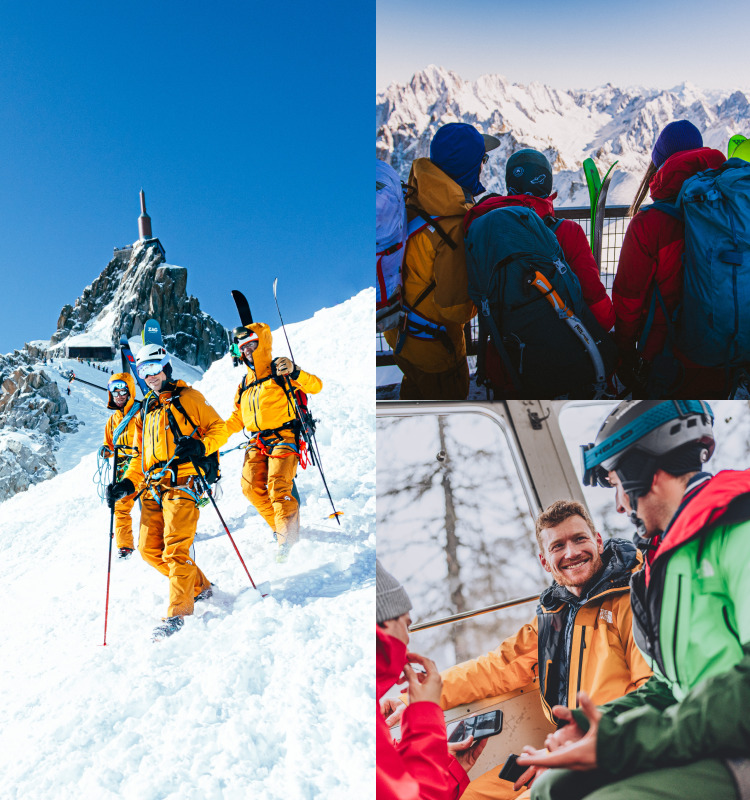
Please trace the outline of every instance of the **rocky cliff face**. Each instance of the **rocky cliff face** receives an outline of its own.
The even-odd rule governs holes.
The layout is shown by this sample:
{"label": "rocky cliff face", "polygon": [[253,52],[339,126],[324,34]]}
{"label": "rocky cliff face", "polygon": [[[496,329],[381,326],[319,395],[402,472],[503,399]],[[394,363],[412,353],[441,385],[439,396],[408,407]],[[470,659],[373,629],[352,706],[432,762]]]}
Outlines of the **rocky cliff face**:
{"label": "rocky cliff face", "polygon": [[686,83],[665,92],[640,87],[621,89],[609,84],[590,91],[561,91],[536,83],[526,85],[514,84],[499,75],[485,75],[472,83],[441,67],[431,66],[416,74],[407,85],[393,84],[376,96],[376,154],[393,166],[405,181],[414,158],[429,155],[429,144],[437,128],[449,122],[463,121],[476,126],[479,131],[495,135],[502,141],[482,172],[482,182],[489,191],[505,192],[504,171],[508,156],[524,146],[543,151],[552,165],[559,205],[586,206],[589,202],[582,166],[583,159],[593,157],[602,174],[615,161],[619,161],[609,192],[610,202],[628,205],[650,160],[651,149],[663,126],[674,119],[687,118],[702,131],[705,145],[726,152],[727,141],[735,133],[746,133],[750,125],[749,96],[741,91],[721,92],[704,91]]}
{"label": "rocky cliff face", "polygon": [[68,406],[57,385],[47,372],[41,369],[35,355],[26,350],[0,357],[0,502],[36,483],[57,475],[57,466],[53,451],[59,441],[59,434],[76,431],[80,422],[69,412]]}
{"label": "rocky cliff face", "polygon": [[58,320],[57,330],[51,338],[51,344],[58,344],[71,337],[69,341],[84,344],[88,341],[117,345],[121,335],[131,337],[139,335],[147,318],[153,318],[160,322],[166,348],[172,353],[188,363],[206,369],[214,361],[223,356],[227,348],[226,332],[222,325],[200,310],[198,299],[187,295],[187,268],[167,264],[161,251],[154,242],[138,242],[131,248],[118,252],[94,282],[85,289],[74,305],[64,305]]}

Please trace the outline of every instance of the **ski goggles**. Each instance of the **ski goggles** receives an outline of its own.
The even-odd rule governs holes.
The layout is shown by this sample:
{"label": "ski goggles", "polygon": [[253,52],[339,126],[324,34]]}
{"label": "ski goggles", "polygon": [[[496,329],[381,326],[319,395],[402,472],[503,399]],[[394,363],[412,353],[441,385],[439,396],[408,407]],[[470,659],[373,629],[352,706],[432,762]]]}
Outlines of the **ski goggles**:
{"label": "ski goggles", "polygon": [[245,353],[250,353],[254,352],[257,348],[259,343],[257,339],[247,339],[238,345],[240,352]]}
{"label": "ski goggles", "polygon": [[137,366],[137,371],[140,378],[144,379],[150,376],[158,375],[162,371],[164,366],[161,361],[151,361],[149,362],[145,362]]}
{"label": "ski goggles", "polygon": [[108,387],[109,391],[113,394],[125,393],[129,394],[128,386],[126,382],[120,379],[109,382]]}

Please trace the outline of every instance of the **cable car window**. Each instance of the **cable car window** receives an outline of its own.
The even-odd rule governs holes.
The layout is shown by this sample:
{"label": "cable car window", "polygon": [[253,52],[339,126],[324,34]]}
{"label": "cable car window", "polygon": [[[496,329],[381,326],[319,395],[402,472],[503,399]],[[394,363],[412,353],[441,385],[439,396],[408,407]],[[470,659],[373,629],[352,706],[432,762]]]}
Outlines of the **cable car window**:
{"label": "cable car window", "polygon": [[[441,414],[430,408],[379,412],[377,420],[377,554],[384,566],[405,586],[413,605],[412,619],[415,624],[538,593],[549,583],[537,557],[532,494],[522,470],[523,457],[514,447],[499,415],[484,410],[456,409]],[[491,650],[534,616],[535,603],[530,603],[413,633],[410,648],[433,658],[441,669]]]}

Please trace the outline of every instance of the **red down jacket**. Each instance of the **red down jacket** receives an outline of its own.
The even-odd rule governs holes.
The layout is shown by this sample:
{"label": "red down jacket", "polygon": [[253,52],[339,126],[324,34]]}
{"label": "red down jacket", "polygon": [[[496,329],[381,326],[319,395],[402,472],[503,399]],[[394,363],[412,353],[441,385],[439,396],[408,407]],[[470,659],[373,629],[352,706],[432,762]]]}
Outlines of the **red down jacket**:
{"label": "red down jacket", "polygon": [[[411,704],[404,712],[401,721],[401,741],[394,742],[382,715],[377,708],[376,750],[376,800],[456,800],[469,784],[468,775],[458,761],[448,753],[445,723],[442,710],[437,703],[419,702]],[[377,703],[396,682],[406,663],[406,646],[399,640],[376,629],[377,642],[376,663]]]}
{"label": "red down jacket", "polygon": [[[562,220],[555,233],[566,261],[578,278],[582,291],[583,299],[603,329],[608,332],[616,321],[612,303],[600,278],[598,267],[594,259],[585,233],[580,225],[574,220]],[[529,195],[518,195],[504,196],[492,195],[481,201],[466,213],[464,220],[464,236],[467,232],[474,219],[494,209],[509,206],[523,206],[531,208],[542,218],[554,215],[553,201],[556,196],[555,192],[548,198],[539,198]]]}
{"label": "red down jacket", "polygon": [[[660,209],[645,209],[638,212],[630,222],[624,239],[612,291],[615,314],[615,340],[624,357],[634,356],[636,346],[642,334],[649,311],[654,282],[658,285],[668,311],[671,315],[681,301],[683,280],[682,257],[684,246],[684,224]],[[650,195],[653,200],[675,200],[685,180],[701,171],[718,168],[726,159],[720,151],[706,147],[676,153],[666,160],[650,181]],[[714,397],[722,391],[725,379],[724,370],[699,367],[678,352],[674,354],[686,367],[685,378],[679,390],[679,397]],[[641,356],[649,363],[663,349],[667,334],[667,325],[662,311],[657,302],[653,323]]]}

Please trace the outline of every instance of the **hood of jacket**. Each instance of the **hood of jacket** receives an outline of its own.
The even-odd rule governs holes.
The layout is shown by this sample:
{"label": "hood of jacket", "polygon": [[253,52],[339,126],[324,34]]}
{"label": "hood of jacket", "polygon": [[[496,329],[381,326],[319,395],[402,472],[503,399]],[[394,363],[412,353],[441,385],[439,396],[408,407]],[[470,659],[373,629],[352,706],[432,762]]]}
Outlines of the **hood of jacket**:
{"label": "hood of jacket", "polygon": [[676,198],[685,180],[702,171],[719,168],[727,159],[720,151],[710,148],[704,147],[693,150],[681,151],[669,157],[651,179],[649,186],[652,199],[657,200],[667,200]]}
{"label": "hood of jacket", "polygon": [[[135,401],[136,388],[133,376],[128,372],[115,373],[109,380],[107,387],[108,399],[107,408],[113,410],[122,412],[123,416],[127,414]],[[129,396],[125,405],[121,409],[116,405],[109,387],[109,383],[116,380],[122,380],[126,382],[129,392]]]}
{"label": "hood of jacket", "polygon": [[546,589],[540,596],[540,604],[545,611],[551,612],[560,607],[563,602],[575,606],[580,606],[604,592],[614,588],[628,587],[632,573],[638,571],[641,567],[643,559],[635,544],[627,540],[616,538],[605,541],[602,556],[603,568],[587,591],[579,598],[572,594],[567,588],[556,583]]}
{"label": "hood of jacket", "polygon": [[530,195],[505,195],[492,194],[485,196],[466,213],[464,220],[464,233],[467,233],[471,224],[476,218],[497,208],[513,206],[523,206],[533,209],[541,219],[547,216],[554,216],[553,200],[557,197],[556,191],[546,198],[541,198]]}
{"label": "hood of jacket", "polygon": [[266,323],[251,323],[245,327],[257,334],[259,342],[258,346],[252,355],[252,363],[245,361],[247,368],[252,380],[268,377],[271,373],[272,349],[272,336],[270,328]]}
{"label": "hood of jacket", "polygon": [[416,205],[432,216],[463,216],[474,204],[472,199],[467,199],[464,190],[451,178],[427,158],[418,158],[413,162],[409,177],[408,184],[415,192],[406,196],[406,205]]}
{"label": "hood of jacket", "polygon": [[407,646],[398,639],[385,633],[380,627],[376,626],[376,693],[378,702],[396,682],[401,674],[406,663]]}

